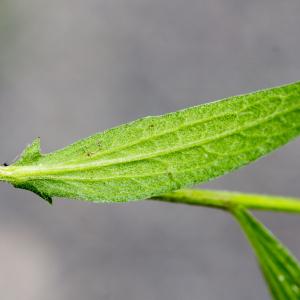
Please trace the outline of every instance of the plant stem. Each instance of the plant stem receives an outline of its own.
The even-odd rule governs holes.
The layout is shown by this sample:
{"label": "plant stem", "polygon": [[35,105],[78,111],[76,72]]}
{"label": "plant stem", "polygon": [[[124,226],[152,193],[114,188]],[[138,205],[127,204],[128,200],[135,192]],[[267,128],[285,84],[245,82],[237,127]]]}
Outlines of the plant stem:
{"label": "plant stem", "polygon": [[262,210],[279,211],[293,213],[300,213],[300,199],[284,197],[252,194],[246,194],[235,192],[205,190],[191,190],[187,189],[185,190],[181,190],[171,193],[165,194],[151,199],[154,200],[193,205],[217,208],[230,211],[237,206],[241,206],[249,209]]}
{"label": "plant stem", "polygon": [[4,166],[0,166],[0,181],[9,181],[9,179],[11,179],[10,173],[8,172],[7,172],[6,168],[8,168]]}

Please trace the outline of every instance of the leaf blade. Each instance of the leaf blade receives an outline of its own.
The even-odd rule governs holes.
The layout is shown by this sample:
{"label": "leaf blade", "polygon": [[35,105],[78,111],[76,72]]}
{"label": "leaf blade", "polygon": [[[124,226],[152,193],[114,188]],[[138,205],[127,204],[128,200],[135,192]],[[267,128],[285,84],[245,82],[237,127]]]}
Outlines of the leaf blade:
{"label": "leaf blade", "polygon": [[256,254],[258,263],[267,283],[271,294],[274,300],[284,300],[288,299],[293,300],[300,300],[300,265],[296,258],[282,244],[269,230],[245,209],[241,207],[239,207],[232,210],[234,215],[243,229],[251,244]]}
{"label": "leaf blade", "polygon": [[112,129],[80,141],[65,148],[46,155],[35,155],[33,162],[27,161],[29,156],[24,153],[26,164],[18,162],[7,169],[11,174],[11,182],[17,187],[28,189],[42,195],[72,198],[100,202],[137,200],[151,197],[178,189],[185,186],[207,181],[227,173],[251,162],[295,138],[300,132],[300,82],[285,86],[234,97],[157,117],[148,117]]}

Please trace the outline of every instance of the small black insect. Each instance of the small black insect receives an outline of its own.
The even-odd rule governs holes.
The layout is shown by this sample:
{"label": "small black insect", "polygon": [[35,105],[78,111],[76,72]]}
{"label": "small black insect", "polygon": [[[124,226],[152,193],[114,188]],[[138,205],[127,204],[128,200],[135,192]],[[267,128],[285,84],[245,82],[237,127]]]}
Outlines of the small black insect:
{"label": "small black insect", "polygon": [[8,163],[4,162],[3,165],[4,167],[8,167],[10,165]]}
{"label": "small black insect", "polygon": [[94,154],[91,152],[86,152],[86,154],[89,158],[90,157]]}

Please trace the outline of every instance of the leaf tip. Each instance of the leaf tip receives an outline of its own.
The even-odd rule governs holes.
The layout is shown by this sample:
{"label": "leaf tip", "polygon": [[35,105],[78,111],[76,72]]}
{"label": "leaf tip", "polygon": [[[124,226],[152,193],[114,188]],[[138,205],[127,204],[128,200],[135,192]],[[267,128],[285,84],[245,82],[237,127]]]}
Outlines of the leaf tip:
{"label": "leaf tip", "polygon": [[20,156],[19,160],[14,164],[16,165],[22,165],[29,164],[34,161],[41,157],[41,148],[40,137],[37,137],[31,144],[27,146]]}
{"label": "leaf tip", "polygon": [[39,186],[34,183],[36,182],[23,182],[21,183],[13,183],[13,185],[15,188],[24,189],[30,191],[34,193],[43,199],[51,205],[53,204],[53,200],[51,196],[47,193],[42,190]]}

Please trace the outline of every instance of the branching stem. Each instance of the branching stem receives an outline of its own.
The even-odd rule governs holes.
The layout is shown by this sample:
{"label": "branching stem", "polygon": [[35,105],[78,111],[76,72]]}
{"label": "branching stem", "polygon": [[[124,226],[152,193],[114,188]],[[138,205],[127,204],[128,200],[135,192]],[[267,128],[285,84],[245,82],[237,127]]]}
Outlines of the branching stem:
{"label": "branching stem", "polygon": [[185,190],[181,190],[156,197],[153,200],[193,205],[210,207],[232,211],[235,207],[240,206],[250,209],[261,210],[277,211],[293,213],[300,213],[300,199],[274,196],[251,194],[246,194],[235,192],[205,190],[191,190],[187,189]]}

